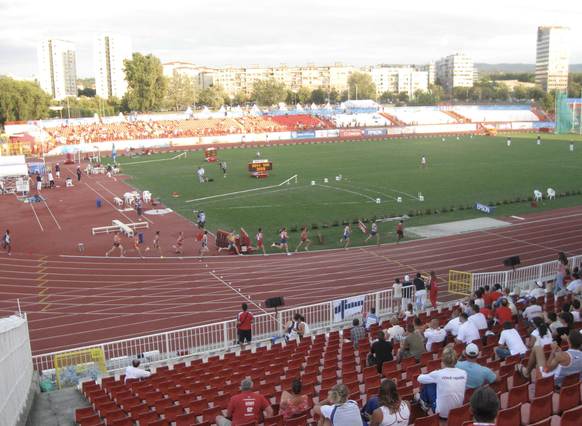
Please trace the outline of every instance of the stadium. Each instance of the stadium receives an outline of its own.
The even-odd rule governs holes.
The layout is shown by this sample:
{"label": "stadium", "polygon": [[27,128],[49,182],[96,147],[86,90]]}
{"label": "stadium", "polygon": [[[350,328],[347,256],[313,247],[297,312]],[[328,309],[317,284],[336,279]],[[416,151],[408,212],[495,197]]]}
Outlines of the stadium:
{"label": "stadium", "polygon": [[[3,387],[8,390],[1,413],[12,420],[28,412],[37,385],[76,391],[81,397],[68,407],[71,419],[82,425],[169,425],[213,424],[245,377],[253,380],[256,390],[274,405],[298,377],[312,404],[325,400],[332,386],[345,383],[352,399],[362,407],[377,393],[383,377],[395,379],[402,399],[413,402],[409,425],[439,424],[438,413],[428,416],[414,401],[420,386],[418,376],[440,368],[444,345],[451,342],[459,355],[466,348],[451,336],[419,358],[385,362],[380,372],[365,361],[377,331],[388,329],[394,316],[404,328],[417,317],[424,326],[432,316],[445,325],[460,303],[481,287],[500,284],[514,294],[516,310],[526,309],[525,297],[542,281],[546,293],[537,299],[546,311],[560,313],[573,294],[555,295],[557,252],[565,252],[571,269],[582,264],[577,231],[582,223],[578,147],[582,138],[574,134],[577,99],[567,99],[564,109],[573,119],[552,121],[544,112],[530,106],[455,106],[386,108],[369,101],[264,111],[256,107],[167,115],[134,115],[7,124],[7,132],[19,135],[0,159],[4,188],[0,210],[10,230],[11,255],[1,260],[3,347],[10,348],[2,360]],[[514,424],[540,424],[554,416],[563,424],[580,403],[580,382],[571,377],[559,393],[539,378],[532,384],[518,373],[516,365],[527,366],[533,351],[500,359],[495,354],[503,327],[493,324],[473,341],[479,348],[478,363],[496,372],[501,380],[490,385],[502,399],[500,418],[517,419]],[[392,286],[394,279],[419,274],[428,282],[431,270],[436,272],[438,291],[437,306],[423,305],[407,318],[399,317],[403,307]],[[254,316],[252,345],[239,349],[235,316],[245,302]],[[379,318],[356,348],[350,339],[352,323],[373,309]],[[311,331],[298,340],[280,338],[296,312],[304,316]],[[136,357],[153,374],[145,380],[123,380],[126,369]],[[462,405],[449,414],[449,426],[471,421],[468,390]],[[264,425],[303,425],[314,419],[310,411],[286,422],[280,414],[264,420]],[[291,257],[267,246],[288,226]],[[123,248],[106,257],[116,231],[126,251],[137,237],[142,250],[124,255]],[[233,229],[240,257],[218,252]],[[312,245],[293,254],[302,227],[307,227]],[[379,224],[380,244],[363,245],[374,220]],[[268,257],[256,251],[256,229],[263,228]],[[345,226],[352,226],[350,250],[338,241]],[[524,319],[514,315],[515,327],[522,339],[529,333]],[[209,232],[210,253],[199,256],[204,228]],[[52,189],[47,178],[58,162],[61,175]],[[395,243],[398,222],[404,221],[405,240]],[[196,215],[201,209],[207,214],[205,228],[196,225]],[[162,243],[159,253],[149,244],[159,230]],[[28,178],[38,169],[42,191]],[[197,168],[206,168],[205,183],[198,182]],[[284,304],[274,309],[266,300],[280,298]],[[136,198],[143,200],[143,214],[136,213]],[[182,234],[184,253],[174,248]],[[257,172],[267,172],[265,179],[250,179]],[[428,169],[418,168],[426,155]],[[31,153],[43,160],[24,160]],[[228,163],[224,176],[218,165]],[[401,344],[394,341],[394,356]]]}

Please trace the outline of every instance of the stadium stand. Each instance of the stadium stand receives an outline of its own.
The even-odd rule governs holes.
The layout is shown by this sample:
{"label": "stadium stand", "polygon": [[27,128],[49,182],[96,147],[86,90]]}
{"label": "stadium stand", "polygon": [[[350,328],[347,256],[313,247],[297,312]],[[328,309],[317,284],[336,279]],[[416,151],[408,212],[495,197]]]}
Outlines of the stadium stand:
{"label": "stadium stand", "polygon": [[[301,340],[282,341],[237,353],[233,352],[177,363],[170,367],[152,368],[153,375],[141,381],[124,381],[124,375],[102,378],[97,382],[90,381],[82,383],[82,390],[91,406],[76,410],[76,423],[91,425],[104,421],[108,424],[127,424],[138,419],[139,424],[213,424],[216,415],[224,415],[231,396],[238,392],[239,383],[244,378],[251,378],[254,383],[254,390],[264,396],[274,408],[275,417],[264,421],[264,425],[294,425],[296,420],[284,422],[278,411],[282,392],[290,389],[293,380],[300,378],[303,382],[302,394],[309,395],[310,406],[324,399],[335,384],[344,383],[350,390],[350,397],[362,408],[372,396],[376,396],[381,382],[386,377],[396,381],[400,395],[405,400],[414,401],[414,393],[419,391],[418,375],[440,368],[443,344],[437,344],[433,351],[422,354],[421,362],[417,363],[414,357],[404,358],[400,365],[395,361],[385,362],[380,375],[375,366],[366,367],[366,358],[374,333],[393,325],[385,319],[380,326],[376,325],[359,344],[359,350],[355,350],[352,342],[343,338],[349,335],[349,328],[305,337]],[[480,348],[481,355],[476,362],[497,372],[502,378],[500,383],[492,384],[502,402],[498,418],[503,424],[520,426],[549,421],[557,425],[577,424],[581,400],[579,374],[567,376],[561,390],[555,390],[553,378],[538,378],[531,383],[523,379],[516,370],[516,365],[526,365],[531,354],[530,349],[521,361],[518,355],[509,356],[503,361],[497,358],[493,350],[498,344],[498,335],[481,333],[482,337],[474,341]],[[472,419],[468,402],[473,389],[466,389],[465,405],[453,409],[449,415],[448,425],[459,425]],[[434,316],[443,325],[451,318],[452,307],[443,307],[418,314],[424,325]],[[439,424],[434,415],[427,415],[414,404],[409,425],[428,425]],[[571,296],[554,299],[551,293],[546,298],[540,297],[543,309],[570,300]],[[527,326],[514,315],[513,319],[523,340],[527,337]],[[316,420],[311,411],[301,413],[299,425]],[[523,300],[515,303],[520,312],[528,306]],[[459,355],[466,348],[463,344],[454,346]],[[399,326],[406,326],[407,320],[399,319]],[[502,330],[496,325],[490,329],[497,333]],[[582,322],[576,322],[575,329],[582,329]],[[401,344],[394,343],[394,355]],[[568,345],[562,342],[563,350]]]}
{"label": "stadium stand", "polygon": [[310,130],[317,129],[322,129],[327,128],[327,125],[314,116],[308,115],[277,115],[271,117],[271,120],[275,122],[282,128],[288,131]]}
{"label": "stadium stand", "polygon": [[473,122],[539,122],[539,117],[530,110],[503,110],[479,109],[475,110],[471,109],[456,109],[456,111]]}
{"label": "stadium stand", "polygon": [[386,117],[379,113],[368,114],[338,114],[331,116],[326,116],[326,119],[339,128],[355,128],[362,127],[383,126],[387,126],[391,125],[390,120]]}
{"label": "stadium stand", "polygon": [[439,111],[428,110],[420,108],[416,109],[405,108],[394,108],[393,115],[399,120],[409,125],[438,124],[447,124],[456,123],[457,120],[443,112]]}

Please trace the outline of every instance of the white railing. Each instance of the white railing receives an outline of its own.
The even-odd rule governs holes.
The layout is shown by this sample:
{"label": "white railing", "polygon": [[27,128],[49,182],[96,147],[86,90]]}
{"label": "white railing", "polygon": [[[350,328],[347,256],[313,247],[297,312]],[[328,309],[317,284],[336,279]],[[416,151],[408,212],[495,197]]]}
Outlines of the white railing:
{"label": "white railing", "polygon": [[[55,355],[97,348],[103,350],[107,371],[121,370],[128,366],[135,357],[147,359],[148,363],[155,362],[176,360],[191,356],[207,354],[210,352],[228,349],[236,345],[236,320],[231,320],[136,338],[122,340],[34,356],[33,361],[35,369],[41,373],[44,379],[55,380],[53,359]],[[341,300],[337,300],[265,314],[256,315],[253,325],[253,341],[258,342],[265,341],[281,335],[285,324],[298,312],[304,316],[312,332],[335,326],[351,325],[353,318],[361,316],[361,313],[344,317],[342,321],[336,322],[334,316],[334,305]],[[374,306],[378,315],[386,315],[397,311],[394,301],[392,288],[384,291],[362,295],[364,299],[363,311],[368,312]]]}
{"label": "white railing", "polygon": [[[553,261],[526,267],[502,272],[480,273],[476,273],[472,275],[472,292],[481,287],[488,285],[491,287],[498,282],[503,287],[507,287],[513,291],[517,284],[527,285],[539,280],[544,282],[552,280],[556,278],[556,265],[557,261]],[[570,267],[578,266],[582,261],[582,256],[573,256],[568,259]]]}

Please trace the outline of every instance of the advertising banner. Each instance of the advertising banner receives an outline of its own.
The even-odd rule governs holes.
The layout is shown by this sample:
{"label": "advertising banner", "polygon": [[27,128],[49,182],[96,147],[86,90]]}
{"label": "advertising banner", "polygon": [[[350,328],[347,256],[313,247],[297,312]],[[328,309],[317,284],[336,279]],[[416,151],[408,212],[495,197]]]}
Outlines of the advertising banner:
{"label": "advertising banner", "polygon": [[362,130],[341,130],[340,132],[340,136],[343,137],[358,136],[362,136]]}

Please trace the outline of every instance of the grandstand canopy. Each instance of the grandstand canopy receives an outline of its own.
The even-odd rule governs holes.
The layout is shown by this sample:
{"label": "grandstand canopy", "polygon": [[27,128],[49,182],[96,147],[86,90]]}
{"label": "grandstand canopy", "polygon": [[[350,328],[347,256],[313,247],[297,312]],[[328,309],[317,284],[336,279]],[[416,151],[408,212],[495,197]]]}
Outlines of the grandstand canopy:
{"label": "grandstand canopy", "polygon": [[372,100],[348,100],[343,103],[343,105],[347,108],[375,108],[380,107],[380,104],[379,104]]}

